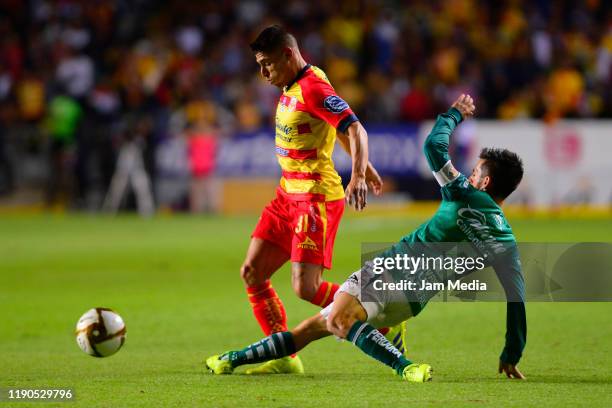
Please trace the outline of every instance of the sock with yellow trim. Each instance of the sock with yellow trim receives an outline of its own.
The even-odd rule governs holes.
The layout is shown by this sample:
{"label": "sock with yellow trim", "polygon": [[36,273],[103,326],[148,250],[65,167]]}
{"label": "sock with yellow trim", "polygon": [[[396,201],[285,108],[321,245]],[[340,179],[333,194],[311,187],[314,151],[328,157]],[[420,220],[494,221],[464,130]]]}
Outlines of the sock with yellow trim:
{"label": "sock with yellow trim", "polygon": [[269,279],[261,284],[247,287],[248,296],[255,316],[265,335],[268,336],[273,333],[287,331],[287,321],[286,312],[282,302],[273,288]]}
{"label": "sock with yellow trim", "polygon": [[327,281],[323,281],[319,287],[314,297],[309,302],[315,305],[324,308],[333,302],[334,296],[339,288],[339,284],[332,283]]}

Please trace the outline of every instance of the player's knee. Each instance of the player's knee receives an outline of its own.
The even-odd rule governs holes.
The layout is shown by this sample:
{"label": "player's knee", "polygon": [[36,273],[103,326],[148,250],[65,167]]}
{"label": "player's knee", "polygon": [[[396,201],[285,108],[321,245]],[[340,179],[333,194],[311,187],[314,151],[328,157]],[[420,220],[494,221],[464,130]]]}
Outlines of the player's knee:
{"label": "player's knee", "polygon": [[349,315],[345,313],[334,313],[332,312],[327,319],[327,330],[334,335],[342,338],[346,338],[355,320]]}
{"label": "player's knee", "polygon": [[293,289],[297,296],[304,300],[309,301],[313,299],[316,293],[317,289],[314,284],[310,282],[306,282],[302,280],[293,280],[292,285]]}
{"label": "player's knee", "polygon": [[321,283],[321,279],[322,267],[312,265],[292,264],[292,287],[297,296],[307,301],[310,301],[314,298]]}
{"label": "player's knee", "polygon": [[257,280],[257,272],[255,268],[251,263],[247,262],[246,262],[241,266],[240,271],[240,273],[241,277],[245,284],[249,285],[253,285],[258,283]]}

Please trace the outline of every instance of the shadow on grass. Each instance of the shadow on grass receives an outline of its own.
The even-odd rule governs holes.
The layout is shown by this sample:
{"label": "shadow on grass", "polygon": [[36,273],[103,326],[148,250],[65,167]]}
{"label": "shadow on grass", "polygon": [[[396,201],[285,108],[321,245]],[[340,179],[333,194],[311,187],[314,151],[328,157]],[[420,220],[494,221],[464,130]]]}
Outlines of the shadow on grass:
{"label": "shadow on grass", "polygon": [[543,383],[550,384],[593,384],[612,385],[612,377],[605,378],[597,376],[583,377],[570,376],[556,375],[546,375],[542,376],[534,375],[529,378],[529,382]]}
{"label": "shadow on grass", "polygon": [[462,384],[485,383],[489,384],[494,383],[501,383],[506,382],[510,383],[533,384],[585,384],[608,385],[612,386],[612,378],[596,377],[597,376],[579,378],[575,376],[549,375],[529,375],[526,380],[509,379],[501,375],[494,377],[472,377],[468,378],[464,377],[460,378],[447,376],[439,381],[436,378],[435,382],[454,384]]}

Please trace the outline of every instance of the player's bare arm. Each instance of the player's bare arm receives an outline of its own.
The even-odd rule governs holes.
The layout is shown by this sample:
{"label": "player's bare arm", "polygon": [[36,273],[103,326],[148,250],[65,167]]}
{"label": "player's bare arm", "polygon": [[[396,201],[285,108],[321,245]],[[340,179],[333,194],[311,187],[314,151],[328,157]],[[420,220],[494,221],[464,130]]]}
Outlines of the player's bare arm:
{"label": "player's bare arm", "polygon": [[[366,169],[366,182],[369,188],[376,196],[382,195],[383,181],[378,172],[372,163],[368,161]],[[350,155],[351,155],[350,145],[349,140],[346,134],[341,132],[337,132],[337,138],[340,144],[345,151]]]}
{"label": "player's bare arm", "polygon": [[368,144],[367,133],[359,121],[350,124],[346,131],[346,137],[349,143],[350,153],[352,160],[352,171],[351,178],[345,192],[347,202],[351,205],[358,211],[363,210],[367,203],[367,194],[368,188],[366,178],[366,173],[368,161]]}

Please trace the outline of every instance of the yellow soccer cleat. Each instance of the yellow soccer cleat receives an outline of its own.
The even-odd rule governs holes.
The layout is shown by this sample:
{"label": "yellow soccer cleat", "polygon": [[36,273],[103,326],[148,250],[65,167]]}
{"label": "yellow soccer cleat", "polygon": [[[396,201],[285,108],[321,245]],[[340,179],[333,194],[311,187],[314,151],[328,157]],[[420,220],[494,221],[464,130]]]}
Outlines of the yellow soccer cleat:
{"label": "yellow soccer cleat", "polygon": [[406,320],[390,328],[388,333],[385,336],[389,342],[390,342],[405,356],[407,356],[406,331]]}
{"label": "yellow soccer cleat", "polygon": [[304,370],[303,365],[299,356],[292,357],[288,356],[278,359],[269,361],[257,367],[246,370],[246,375],[283,374],[303,374]]}
{"label": "yellow soccer cleat", "polygon": [[233,368],[229,360],[220,358],[223,356],[215,355],[210,357],[205,360],[205,365],[207,370],[216,375],[229,374],[233,374]]}
{"label": "yellow soccer cleat", "polygon": [[422,364],[414,363],[405,367],[402,373],[402,378],[407,381],[420,383],[430,381],[432,380],[432,370],[431,366],[427,364]]}

